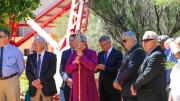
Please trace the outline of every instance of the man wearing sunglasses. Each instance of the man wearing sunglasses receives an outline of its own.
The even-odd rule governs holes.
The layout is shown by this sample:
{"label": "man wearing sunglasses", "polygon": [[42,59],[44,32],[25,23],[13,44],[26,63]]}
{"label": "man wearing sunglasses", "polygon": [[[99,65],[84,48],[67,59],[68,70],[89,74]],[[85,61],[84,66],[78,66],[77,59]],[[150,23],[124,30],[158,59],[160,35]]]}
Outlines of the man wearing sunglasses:
{"label": "man wearing sunglasses", "polygon": [[144,35],[143,34],[142,43],[144,48],[147,53],[147,56],[143,62],[138,72],[138,76],[136,80],[132,85],[130,90],[131,90],[132,95],[137,95],[137,101],[167,101],[167,95],[165,91],[166,87],[166,81],[165,62],[165,56],[163,51],[159,45],[158,44],[158,36],[155,32],[151,31],[146,31]]}
{"label": "man wearing sunglasses", "polygon": [[114,82],[114,88],[118,89],[118,85],[119,85],[121,93],[123,100],[124,101],[136,101],[136,96],[133,96],[130,91],[130,87],[132,83],[133,83],[137,76],[137,72],[145,57],[145,52],[140,46],[137,42],[136,34],[135,33],[131,31],[126,31],[128,32],[125,32],[122,38],[123,40],[122,42],[124,47],[127,51],[123,59],[122,64],[117,75],[117,77],[115,81]]}
{"label": "man wearing sunglasses", "polygon": [[7,101],[20,101],[20,92],[19,81],[19,77],[22,73],[24,69],[25,65],[24,64],[24,60],[23,55],[20,50],[16,47],[10,44],[9,45],[10,34],[8,30],[4,29],[0,29],[0,101],[5,101],[5,97]]}

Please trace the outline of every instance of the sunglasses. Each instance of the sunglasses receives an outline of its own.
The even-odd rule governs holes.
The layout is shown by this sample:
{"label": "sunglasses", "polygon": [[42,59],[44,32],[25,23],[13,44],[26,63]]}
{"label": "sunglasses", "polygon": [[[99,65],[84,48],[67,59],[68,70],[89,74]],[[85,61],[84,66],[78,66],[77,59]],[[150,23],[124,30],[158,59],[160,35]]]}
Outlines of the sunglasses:
{"label": "sunglasses", "polygon": [[6,37],[8,36],[0,36],[0,38]]}
{"label": "sunglasses", "polygon": [[148,41],[155,40],[153,39],[143,39],[142,42],[147,43]]}
{"label": "sunglasses", "polygon": [[122,43],[126,43],[128,41],[124,39],[123,41],[122,39]]}

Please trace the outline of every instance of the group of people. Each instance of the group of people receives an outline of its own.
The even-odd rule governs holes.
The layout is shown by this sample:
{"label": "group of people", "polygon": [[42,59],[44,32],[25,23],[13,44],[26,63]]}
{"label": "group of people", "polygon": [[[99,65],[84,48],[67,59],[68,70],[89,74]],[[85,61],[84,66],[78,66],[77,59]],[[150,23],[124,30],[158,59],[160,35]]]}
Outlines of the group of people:
{"label": "group of people", "polygon": [[[69,40],[70,48],[62,52],[62,55],[60,65],[60,74],[63,80],[61,89],[63,93],[64,100],[67,101],[169,101],[180,101],[180,80],[178,80],[180,76],[180,37],[168,41],[160,42],[157,34],[152,31],[146,31],[142,38],[142,48],[139,43],[135,33],[131,31],[128,31],[122,34],[122,44],[126,51],[125,54],[115,48],[114,49],[110,36],[104,35],[99,38],[99,44],[102,49],[102,51],[97,54],[94,50],[88,48],[87,38],[84,34],[79,35],[75,34],[70,35]],[[46,50],[46,40],[40,36],[36,36],[34,42],[34,51],[28,57],[25,65],[23,55],[19,49],[9,43],[10,34],[6,29],[1,29],[0,32],[0,101],[19,101],[20,92],[19,85],[19,77],[25,69],[29,84],[29,89],[28,89],[31,101],[53,101],[53,97],[57,92],[54,77],[56,70],[57,59],[55,54]],[[167,74],[166,64],[168,60],[167,56],[171,53],[175,57],[176,63],[172,69],[171,74]],[[99,83],[96,82],[94,74],[99,72]],[[171,81],[167,81],[167,75],[170,75]],[[170,92],[166,91],[168,86],[170,88]]]}

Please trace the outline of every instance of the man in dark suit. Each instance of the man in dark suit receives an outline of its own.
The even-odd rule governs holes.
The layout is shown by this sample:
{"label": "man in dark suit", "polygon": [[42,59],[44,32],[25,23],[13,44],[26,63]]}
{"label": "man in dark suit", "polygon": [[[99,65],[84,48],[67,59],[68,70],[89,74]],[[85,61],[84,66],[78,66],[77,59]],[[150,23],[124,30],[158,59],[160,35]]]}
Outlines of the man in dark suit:
{"label": "man in dark suit", "polygon": [[136,96],[131,95],[130,88],[131,84],[134,82],[137,77],[137,72],[140,66],[144,60],[145,56],[145,52],[140,46],[137,42],[137,39],[135,33],[131,31],[126,31],[128,32],[125,32],[122,38],[123,39],[122,42],[124,46],[124,47],[127,51],[123,59],[122,64],[118,72],[118,74],[115,81],[114,82],[114,86],[115,88],[120,90],[121,91],[121,95],[123,99],[123,101],[136,101]]}
{"label": "man in dark suit", "polygon": [[70,87],[71,87],[73,82],[72,79],[71,75],[65,72],[65,69],[66,63],[69,58],[70,54],[72,54],[74,50],[74,47],[73,42],[75,38],[76,34],[72,34],[71,36],[70,34],[69,40],[69,44],[70,48],[64,51],[63,51],[61,59],[60,68],[60,74],[63,80],[62,87],[61,85],[61,90],[62,90],[64,95],[65,101],[69,101],[70,91]]}
{"label": "man in dark suit", "polygon": [[56,55],[53,53],[49,52],[45,50],[46,48],[46,42],[43,37],[37,36],[35,38],[35,44],[36,48],[35,50],[36,52],[29,55],[27,60],[26,67],[26,75],[29,81],[29,92],[31,99],[31,101],[40,101],[41,98],[44,101],[53,101],[53,94],[54,96],[57,92],[54,78],[53,77],[56,72]]}
{"label": "man in dark suit", "polygon": [[121,52],[117,50],[113,47],[112,46],[111,40],[109,36],[101,36],[99,40],[100,45],[103,51],[101,51],[98,55],[98,65],[96,66],[96,70],[99,71],[100,71],[99,81],[99,85],[100,101],[121,101],[121,96],[119,91],[114,88],[113,87],[113,81],[115,80],[119,67],[120,69],[121,63],[123,56]]}
{"label": "man in dark suit", "polygon": [[137,93],[137,100],[140,101],[167,101],[167,94],[165,90],[166,88],[166,81],[165,62],[165,56],[163,51],[158,44],[158,36],[155,32],[151,31],[146,31],[142,39],[143,46],[146,52],[147,52],[147,56],[146,58],[143,62],[138,72],[138,76],[136,80],[132,85],[131,87],[131,91],[132,95],[136,95]]}

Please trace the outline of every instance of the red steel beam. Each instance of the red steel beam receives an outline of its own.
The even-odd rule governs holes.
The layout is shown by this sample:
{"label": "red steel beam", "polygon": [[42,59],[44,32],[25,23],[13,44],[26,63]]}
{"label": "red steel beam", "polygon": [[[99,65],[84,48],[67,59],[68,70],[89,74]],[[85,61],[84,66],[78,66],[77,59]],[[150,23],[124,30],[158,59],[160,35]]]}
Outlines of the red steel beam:
{"label": "red steel beam", "polygon": [[64,0],[60,0],[57,4],[52,7],[40,16],[36,18],[35,22],[42,18],[43,17],[51,11],[62,3],[64,2]]}
{"label": "red steel beam", "polygon": [[[47,25],[53,21],[58,17],[60,17],[63,13],[68,11],[69,10],[71,6],[71,2],[69,3],[65,6],[62,8],[60,8],[62,9],[58,11],[60,12],[58,12],[47,20],[47,21],[40,25],[41,28],[43,28],[47,26]],[[35,31],[33,31],[31,32],[25,36],[20,40],[16,43],[17,48],[19,46],[29,39],[38,32]]]}

